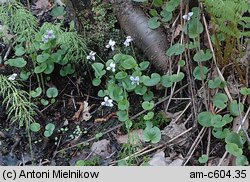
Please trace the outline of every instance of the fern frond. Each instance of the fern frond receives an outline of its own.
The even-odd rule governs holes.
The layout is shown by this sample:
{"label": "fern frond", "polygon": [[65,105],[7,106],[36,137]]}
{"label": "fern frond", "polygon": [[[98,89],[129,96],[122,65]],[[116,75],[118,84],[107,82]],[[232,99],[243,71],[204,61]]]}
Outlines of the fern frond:
{"label": "fern frond", "polygon": [[9,118],[11,122],[19,122],[20,127],[25,125],[27,130],[29,127],[30,123],[35,121],[34,117],[36,114],[34,110],[36,107],[34,104],[29,101],[29,95],[26,91],[19,89],[20,85],[17,81],[8,80],[8,77],[1,75],[0,76],[0,95],[4,98],[2,103],[6,106],[8,120]]}
{"label": "fern frond", "polygon": [[20,3],[16,1],[8,1],[5,3],[0,4],[0,20],[1,24],[7,26],[11,31],[11,32],[17,36],[17,41],[21,42],[25,41],[28,42],[32,42],[33,39],[36,32],[38,28],[38,24],[36,18]]}

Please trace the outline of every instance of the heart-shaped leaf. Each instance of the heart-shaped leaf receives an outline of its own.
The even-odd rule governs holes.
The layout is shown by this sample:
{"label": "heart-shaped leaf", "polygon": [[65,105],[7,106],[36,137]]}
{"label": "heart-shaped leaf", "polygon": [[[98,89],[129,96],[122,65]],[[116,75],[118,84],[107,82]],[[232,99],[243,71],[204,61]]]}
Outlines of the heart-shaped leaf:
{"label": "heart-shaped leaf", "polygon": [[193,61],[200,62],[207,61],[211,59],[212,58],[212,54],[210,50],[206,50],[206,52],[205,52],[202,50],[199,51],[195,54],[193,58],[195,60]]}
{"label": "heart-shaped leaf", "polygon": [[160,81],[161,80],[161,76],[159,74],[155,73],[153,73],[152,75],[151,73],[151,78],[147,76],[143,75],[142,78],[142,82],[143,82],[145,86],[153,86],[157,85]]}
{"label": "heart-shaped leaf", "polygon": [[44,54],[38,55],[37,57],[37,61],[38,63],[42,63],[48,60],[50,56],[48,53],[46,53]]}
{"label": "heart-shaped leaf", "polygon": [[48,98],[54,98],[58,96],[58,89],[55,87],[49,87],[51,88],[47,89],[46,94]]}
{"label": "heart-shaped leaf", "polygon": [[144,101],[142,104],[143,109],[145,110],[149,110],[153,109],[154,105],[154,102],[153,101],[149,102],[150,101]]}
{"label": "heart-shaped leaf", "polygon": [[149,19],[148,23],[148,27],[152,29],[157,29],[160,25],[162,23],[159,22],[159,18],[157,17],[153,17]]}
{"label": "heart-shaped leaf", "polygon": [[185,50],[185,46],[179,43],[177,43],[173,45],[167,50],[166,54],[169,56],[178,55],[182,54]]}
{"label": "heart-shaped leaf", "polygon": [[222,93],[217,93],[215,96],[214,94],[213,101],[214,106],[220,109],[223,109],[227,107],[227,105],[228,99],[226,95]]}
{"label": "heart-shaped leaf", "polygon": [[23,68],[27,63],[27,61],[26,61],[22,58],[18,58],[14,59],[10,59],[6,62],[11,66],[19,68]]}
{"label": "heart-shaped leaf", "polygon": [[151,120],[154,116],[154,112],[150,111],[152,112],[148,112],[143,118],[145,120]]}
{"label": "heart-shaped leaf", "polygon": [[25,54],[25,48],[23,47],[18,47],[15,51],[15,55],[18,56],[23,56],[21,55]]}
{"label": "heart-shaped leaf", "polygon": [[207,67],[203,66],[198,66],[194,69],[193,73],[193,77],[194,75],[195,79],[200,80],[205,80],[206,79],[206,75],[208,72],[209,71]]}
{"label": "heart-shaped leaf", "polygon": [[236,100],[234,100],[230,103],[229,108],[229,110],[232,115],[235,116],[239,116],[240,114],[241,113],[242,113],[244,109],[244,105],[241,103],[238,104]]}
{"label": "heart-shaped leaf", "polygon": [[37,73],[41,73],[47,68],[47,64],[45,63],[43,63],[35,67],[34,72]]}
{"label": "heart-shaped leaf", "polygon": [[124,99],[125,100],[122,100],[118,102],[118,106],[119,110],[127,110],[129,108],[129,104],[128,100]]}
{"label": "heart-shaped leaf", "polygon": [[33,91],[30,92],[30,95],[34,98],[35,98],[41,95],[42,91],[42,89],[43,88],[39,87],[37,88]]}
{"label": "heart-shaped leaf", "polygon": [[225,148],[226,148],[227,151],[231,154],[237,157],[237,156],[241,156],[243,152],[241,148],[237,147],[239,146],[233,143],[227,143]]}
{"label": "heart-shaped leaf", "polygon": [[212,125],[211,122],[213,115],[211,112],[204,111],[206,112],[202,112],[198,114],[198,120],[199,124],[200,124],[205,127],[210,127]]}

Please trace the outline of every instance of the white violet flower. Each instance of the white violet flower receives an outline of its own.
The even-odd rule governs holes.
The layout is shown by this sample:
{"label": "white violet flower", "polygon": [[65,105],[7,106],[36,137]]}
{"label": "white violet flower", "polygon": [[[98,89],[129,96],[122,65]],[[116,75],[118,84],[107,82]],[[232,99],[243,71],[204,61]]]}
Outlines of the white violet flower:
{"label": "white violet flower", "polygon": [[96,53],[97,52],[91,51],[87,57],[87,60],[91,60],[95,61],[95,57]]}
{"label": "white violet flower", "polygon": [[131,83],[132,85],[136,84],[139,85],[139,79],[140,81],[139,76],[133,77],[135,76],[130,76]]}
{"label": "white violet flower", "polygon": [[115,72],[115,68],[116,64],[112,62],[110,64],[106,69],[108,70],[112,70],[112,72]]}
{"label": "white violet flower", "polygon": [[102,107],[103,106],[113,107],[113,100],[108,98],[109,97],[104,97],[104,102],[101,103]]}
{"label": "white violet flower", "polygon": [[127,48],[133,40],[131,36],[127,36],[125,41],[124,44]]}
{"label": "white violet flower", "polygon": [[9,78],[7,79],[12,81],[16,79],[17,75],[18,74],[14,73],[8,77]]}
{"label": "white violet flower", "polygon": [[111,49],[113,52],[115,48],[114,47],[116,43],[116,42],[111,39],[110,39],[107,45],[106,44],[106,48],[111,48]]}
{"label": "white violet flower", "polygon": [[182,16],[185,21],[186,19],[188,22],[193,15],[193,12],[190,12],[186,15],[184,15]]}

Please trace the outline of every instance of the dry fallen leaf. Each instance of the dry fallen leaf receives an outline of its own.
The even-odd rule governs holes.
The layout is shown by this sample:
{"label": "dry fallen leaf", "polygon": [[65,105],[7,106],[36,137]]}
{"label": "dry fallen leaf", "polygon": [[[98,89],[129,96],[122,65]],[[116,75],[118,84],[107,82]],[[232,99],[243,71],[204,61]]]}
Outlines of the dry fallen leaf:
{"label": "dry fallen leaf", "polygon": [[[137,130],[134,130],[130,132],[130,138],[133,140],[129,142],[132,142],[134,144],[143,143],[143,130],[141,129]],[[124,144],[128,142],[128,134],[124,135],[116,135],[116,139],[119,144]]]}
{"label": "dry fallen leaf", "polygon": [[[235,117],[233,121],[233,131],[237,132],[240,126],[242,123],[242,118],[243,118],[245,114],[246,113],[242,112],[242,117],[240,116]],[[243,125],[244,126],[241,126],[244,130],[248,130],[249,126],[249,118],[247,117]]]}
{"label": "dry fallen leaf", "polygon": [[179,36],[181,31],[183,30],[181,25],[179,24],[175,30],[173,37],[174,40],[177,36]]}
{"label": "dry fallen leaf", "polygon": [[110,156],[112,152],[111,151],[110,141],[105,139],[98,141],[93,143],[91,147],[91,152],[93,152],[93,155],[97,155],[103,158],[106,158]]}
{"label": "dry fallen leaf", "polygon": [[38,0],[33,4],[35,4],[34,9],[39,10],[44,12],[48,12],[52,7],[51,2],[50,4],[49,0]]}
{"label": "dry fallen leaf", "polygon": [[114,112],[112,113],[111,113],[107,115],[102,118],[96,118],[94,122],[95,123],[102,123],[107,121],[112,118],[116,118],[117,117],[115,112]]}
{"label": "dry fallen leaf", "polygon": [[161,152],[155,154],[149,162],[148,162],[150,166],[167,166],[167,163],[165,158],[165,154],[162,150]]}
{"label": "dry fallen leaf", "polygon": [[85,102],[76,103],[80,105],[80,106],[78,110],[74,115],[72,118],[72,120],[76,120],[77,122],[82,121],[88,121],[91,117],[90,113],[89,112],[90,107],[88,106],[88,102],[84,101]]}
{"label": "dry fallen leaf", "polygon": [[[161,132],[162,132],[162,142],[164,142],[164,143],[173,138],[179,135],[187,130],[184,124],[178,124],[172,122],[164,128]],[[174,141],[174,143],[178,144],[180,146],[188,146],[190,138],[189,137],[189,133],[185,133]]]}

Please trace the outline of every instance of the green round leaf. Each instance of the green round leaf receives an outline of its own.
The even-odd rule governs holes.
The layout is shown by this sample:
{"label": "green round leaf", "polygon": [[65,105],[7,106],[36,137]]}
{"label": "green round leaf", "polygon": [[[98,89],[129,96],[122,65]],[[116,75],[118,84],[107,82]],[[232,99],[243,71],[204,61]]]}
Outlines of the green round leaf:
{"label": "green round leaf", "polygon": [[151,120],[154,116],[154,112],[150,111],[152,112],[148,112],[143,118],[145,120]]}
{"label": "green round leaf", "polygon": [[234,100],[230,103],[229,108],[229,110],[232,115],[235,116],[239,116],[240,114],[241,113],[242,113],[244,109],[244,105],[241,103],[238,104],[236,100]]}
{"label": "green round leaf", "polygon": [[147,91],[147,87],[141,85],[137,85],[135,89],[135,93],[139,95],[144,95]]}
{"label": "green round leaf", "polygon": [[54,98],[58,96],[58,91],[56,87],[49,87],[51,88],[47,89],[46,94],[48,98]]}
{"label": "green round leaf", "polygon": [[179,82],[185,77],[184,73],[180,72],[178,74],[174,74],[170,76],[170,78],[172,82]]}
{"label": "green round leaf", "polygon": [[50,123],[46,125],[45,128],[44,136],[46,137],[50,137],[52,135],[55,128],[55,125],[52,123]]}
{"label": "green round leaf", "polygon": [[99,90],[98,92],[98,96],[101,97],[105,97],[107,95],[105,91],[103,90]]}
{"label": "green round leaf", "polygon": [[208,85],[209,88],[214,89],[219,88],[220,84],[221,86],[222,80],[218,77],[217,77],[213,80],[209,80]]}
{"label": "green round leaf", "polygon": [[47,64],[45,63],[44,63],[40,64],[40,65],[35,67],[34,72],[37,73],[41,73],[47,68]]}
{"label": "green round leaf", "polygon": [[149,102],[150,101],[144,101],[142,104],[143,109],[145,110],[149,110],[153,109],[154,105],[154,102],[153,101]]}
{"label": "green round leaf", "polygon": [[210,50],[208,50],[205,52],[202,50],[199,51],[195,54],[193,58],[195,60],[193,61],[200,62],[207,61],[211,59],[212,58],[212,54]]}
{"label": "green round leaf", "polygon": [[30,130],[34,132],[38,132],[41,128],[41,125],[39,123],[33,122],[35,123],[31,123],[30,126]]}
{"label": "green round leaf", "polygon": [[50,102],[44,99],[41,99],[40,101],[42,105],[47,106],[49,103]]}
{"label": "green round leaf", "polygon": [[51,14],[54,18],[55,17],[63,16],[65,13],[66,15],[66,13],[63,6],[56,6],[52,9]]}
{"label": "green round leaf", "polygon": [[123,94],[124,96],[123,91],[124,90],[120,87],[116,85],[111,85],[107,87],[109,88],[108,89],[110,98],[118,102],[122,100],[123,100]]}
{"label": "green round leaf", "polygon": [[51,74],[54,70],[54,63],[48,63],[47,66],[47,68],[42,72],[46,74]]}
{"label": "green round leaf", "polygon": [[128,130],[132,127],[133,123],[130,119],[129,119],[125,121],[125,125],[127,130]]}
{"label": "green round leaf", "polygon": [[161,76],[157,73],[153,73],[152,75],[151,73],[151,78],[147,76],[143,75],[141,79],[142,79],[142,83],[143,82],[145,86],[153,86],[157,85],[160,81],[161,80]]}
{"label": "green round leaf", "polygon": [[41,95],[42,91],[42,89],[43,88],[39,87],[37,88],[33,91],[30,92],[30,95],[34,98],[35,98]]}
{"label": "green round leaf", "polygon": [[239,136],[241,135],[235,132],[230,132],[225,139],[225,142],[228,143],[232,143],[236,144],[239,148],[243,148],[244,141],[243,140],[241,136]]}
{"label": "green round leaf", "polygon": [[231,154],[237,157],[237,156],[241,156],[243,152],[241,148],[237,147],[239,146],[234,143],[227,143],[225,148],[226,148],[227,151]]}
{"label": "green round leaf", "polygon": [[150,142],[150,141],[155,144],[156,143],[158,143],[161,139],[161,132],[159,128],[157,127],[149,128],[151,127],[146,127],[146,128],[143,133],[143,138],[145,142]]}
{"label": "green round leaf", "polygon": [[226,136],[230,133],[230,130],[227,128],[224,129],[224,130],[221,128],[213,128],[212,132],[213,136],[219,139],[223,139],[227,137]]}
{"label": "green round leaf", "polygon": [[14,59],[9,59],[7,62],[9,65],[14,67],[21,68],[25,67],[26,63],[27,65],[27,60],[26,62],[23,58],[18,58]]}
{"label": "green round leaf", "polygon": [[133,57],[129,55],[123,55],[123,60],[120,60],[121,62],[122,67],[125,69],[130,69],[134,68],[138,66],[135,59]]}
{"label": "green round leaf", "polygon": [[182,54],[185,50],[185,46],[179,43],[177,43],[173,45],[167,50],[166,54],[169,56],[178,55]]}
{"label": "green round leaf", "polygon": [[147,92],[143,95],[143,99],[146,101],[151,101],[154,97],[154,95],[152,91],[149,91]]}
{"label": "green round leaf", "polygon": [[171,20],[173,16],[172,13],[173,12],[170,12],[165,9],[163,9],[160,14],[161,15],[163,19],[161,19],[165,22],[167,22]]}
{"label": "green round leaf", "polygon": [[178,65],[182,67],[186,65],[184,64],[186,64],[184,60],[179,60],[178,63]]}
{"label": "green round leaf", "polygon": [[153,5],[157,7],[161,7],[163,3],[163,0],[153,0]]}
{"label": "green round leaf", "polygon": [[172,86],[173,84],[173,82],[171,80],[171,76],[167,75],[163,75],[161,78],[161,83],[164,87],[168,88]]}
{"label": "green round leaf", "polygon": [[43,54],[37,56],[37,61],[38,63],[42,63],[46,61],[47,61],[50,56],[48,53]]}
{"label": "green round leaf", "polygon": [[250,95],[250,88],[247,88],[245,87],[240,89],[240,93],[245,96]]}
{"label": "green round leaf", "polygon": [[199,163],[203,164],[207,162],[209,158],[208,159],[208,155],[201,155],[203,156],[199,157],[198,162],[199,160]]}
{"label": "green round leaf", "polygon": [[220,115],[213,115],[211,119],[211,125],[215,128],[220,128],[224,126],[225,124],[226,126],[226,121],[222,120],[222,116]]}
{"label": "green round leaf", "polygon": [[198,120],[199,124],[200,124],[205,127],[210,127],[212,125],[211,122],[213,114],[210,112],[204,111],[206,112],[202,112],[198,114]]}
{"label": "green round leaf", "polygon": [[128,120],[129,119],[127,111],[118,111],[117,114],[119,121],[123,121],[121,122]]}
{"label": "green round leaf", "polygon": [[95,77],[97,78],[101,78],[106,72],[106,71],[102,69],[104,69],[104,65],[101,63],[94,63],[91,65],[95,72]]}
{"label": "green round leaf", "polygon": [[18,56],[23,56],[21,55],[25,54],[25,48],[23,47],[18,47],[15,51],[15,55]]}
{"label": "green round leaf", "polygon": [[144,61],[139,64],[140,68],[141,71],[146,70],[148,67],[150,63],[148,61]]}
{"label": "green round leaf", "polygon": [[218,108],[221,109],[223,109],[227,107],[227,105],[228,99],[226,95],[222,93],[216,93],[218,94],[214,95],[213,100],[213,105]]}
{"label": "green round leaf", "polygon": [[92,84],[95,86],[99,86],[101,83],[101,79],[97,78],[95,78],[92,80]]}
{"label": "green round leaf", "polygon": [[20,72],[20,78],[25,81],[28,79],[31,74],[31,72],[27,72],[23,70]]}
{"label": "green round leaf", "polygon": [[123,71],[119,71],[121,72],[116,73],[115,78],[119,80],[119,79],[123,79],[127,77],[129,75],[125,72]]}
{"label": "green round leaf", "polygon": [[119,110],[127,110],[129,108],[129,104],[128,100],[124,100],[126,99],[122,100],[118,102],[118,106]]}
{"label": "green round leaf", "polygon": [[238,156],[236,158],[236,165],[239,166],[248,166],[249,164],[249,162],[246,156],[242,155]]}
{"label": "green round leaf", "polygon": [[159,18],[157,17],[153,17],[149,19],[148,23],[148,27],[152,29],[157,29],[160,25],[162,23],[159,22]]}
{"label": "green round leaf", "polygon": [[193,73],[193,77],[194,75],[195,79],[199,80],[203,80],[206,79],[206,75],[208,72],[209,71],[207,67],[203,66],[198,66],[194,69]]}

